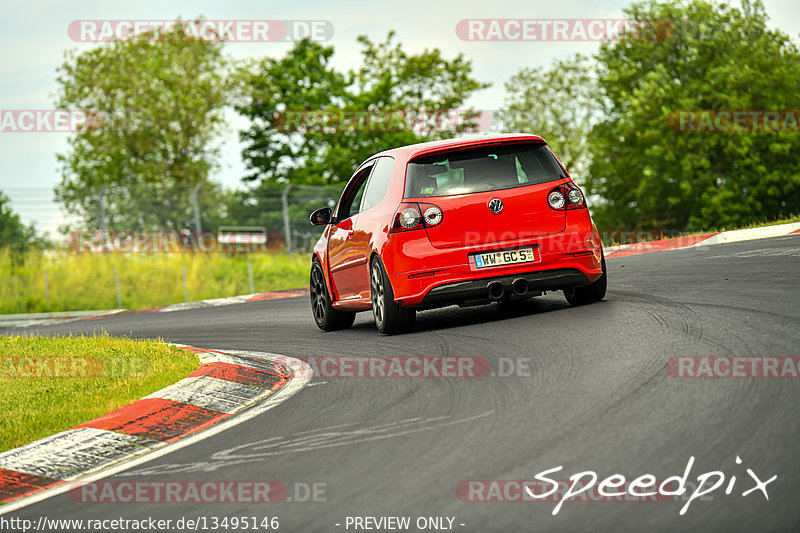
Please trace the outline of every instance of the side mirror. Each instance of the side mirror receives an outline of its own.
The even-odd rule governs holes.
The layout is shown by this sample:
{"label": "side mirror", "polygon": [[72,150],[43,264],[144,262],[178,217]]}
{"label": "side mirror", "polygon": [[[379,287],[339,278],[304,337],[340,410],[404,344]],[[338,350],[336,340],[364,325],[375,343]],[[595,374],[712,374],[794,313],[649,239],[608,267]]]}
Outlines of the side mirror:
{"label": "side mirror", "polygon": [[327,207],[315,210],[310,216],[310,223],[313,225],[327,225],[333,222],[332,209]]}

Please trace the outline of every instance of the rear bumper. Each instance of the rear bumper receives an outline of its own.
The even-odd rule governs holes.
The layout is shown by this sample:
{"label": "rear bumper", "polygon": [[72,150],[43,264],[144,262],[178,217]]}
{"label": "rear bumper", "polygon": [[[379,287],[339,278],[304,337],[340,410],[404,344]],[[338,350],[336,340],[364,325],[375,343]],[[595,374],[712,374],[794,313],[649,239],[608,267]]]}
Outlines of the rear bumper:
{"label": "rear bumper", "polygon": [[[408,307],[433,307],[482,300],[489,301],[487,284],[496,280],[502,283],[508,296],[513,279],[522,278],[526,280],[530,293],[576,287],[596,281],[602,274],[601,261],[602,249],[599,237],[586,210],[579,210],[568,214],[566,231],[560,233],[497,243],[489,243],[446,249],[433,248],[423,232],[410,232],[393,235],[391,250],[381,252],[394,291],[395,299],[400,305]],[[536,261],[480,269],[470,258],[474,253],[510,249],[533,246],[536,250]]]}
{"label": "rear bumper", "polygon": [[602,274],[601,260],[602,252],[599,245],[595,248],[576,251],[541,254],[536,262],[496,267],[478,270],[472,264],[442,265],[435,256],[428,257],[424,263],[425,269],[390,275],[396,302],[407,307],[432,307],[481,300],[489,301],[487,289],[489,283],[497,281],[503,285],[507,296],[511,294],[510,287],[515,279],[522,278],[527,282],[529,293],[556,290],[580,286],[596,281]]}
{"label": "rear bumper", "polygon": [[528,294],[549,290],[561,289],[586,285],[589,281],[586,275],[576,268],[566,268],[531,272],[512,275],[495,276],[444,284],[432,288],[423,298],[419,305],[421,307],[437,307],[457,303],[489,301],[488,292],[489,284],[499,282],[503,287],[506,295],[512,295],[512,284],[515,280],[523,279],[527,282]]}

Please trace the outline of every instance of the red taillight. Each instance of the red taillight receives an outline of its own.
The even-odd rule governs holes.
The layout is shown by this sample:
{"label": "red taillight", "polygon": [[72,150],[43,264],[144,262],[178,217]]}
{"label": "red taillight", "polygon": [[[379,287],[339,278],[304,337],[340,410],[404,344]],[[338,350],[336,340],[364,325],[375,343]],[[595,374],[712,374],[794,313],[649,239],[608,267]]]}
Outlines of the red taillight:
{"label": "red taillight", "polygon": [[424,204],[419,204],[421,208],[423,215],[423,220],[426,227],[432,227],[436,226],[442,222],[443,218],[443,212],[439,207],[432,204],[426,204],[422,203]]}
{"label": "red taillight", "polygon": [[555,188],[548,193],[547,201],[550,207],[555,210],[579,209],[587,207],[582,191],[575,183],[570,181]]}
{"label": "red taillight", "polygon": [[443,219],[443,215],[442,211],[439,207],[432,204],[402,203],[397,210],[394,216],[391,232],[396,232],[420,229],[427,227],[433,227],[441,223]]}

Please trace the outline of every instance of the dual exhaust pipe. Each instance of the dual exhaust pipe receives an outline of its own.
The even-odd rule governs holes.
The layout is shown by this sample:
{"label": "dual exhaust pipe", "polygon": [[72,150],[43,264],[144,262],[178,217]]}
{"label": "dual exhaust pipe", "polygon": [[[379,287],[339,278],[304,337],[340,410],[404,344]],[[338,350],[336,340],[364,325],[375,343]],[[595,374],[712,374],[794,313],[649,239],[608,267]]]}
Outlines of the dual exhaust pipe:
{"label": "dual exhaust pipe", "polygon": [[[501,282],[497,281],[493,281],[488,284],[487,289],[488,296],[491,301],[499,301],[505,296],[505,288]],[[526,294],[529,290],[528,282],[522,278],[513,279],[511,286],[511,290],[514,295],[519,296]]]}

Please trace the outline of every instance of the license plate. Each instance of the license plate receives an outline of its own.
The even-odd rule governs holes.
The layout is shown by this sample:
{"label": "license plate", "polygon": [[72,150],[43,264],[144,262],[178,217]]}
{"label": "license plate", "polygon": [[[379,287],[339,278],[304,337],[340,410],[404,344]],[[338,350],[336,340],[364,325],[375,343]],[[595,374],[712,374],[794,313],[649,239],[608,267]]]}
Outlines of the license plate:
{"label": "license plate", "polygon": [[535,261],[535,257],[534,248],[530,247],[519,249],[484,253],[474,255],[476,268],[485,268],[512,264],[532,262]]}

